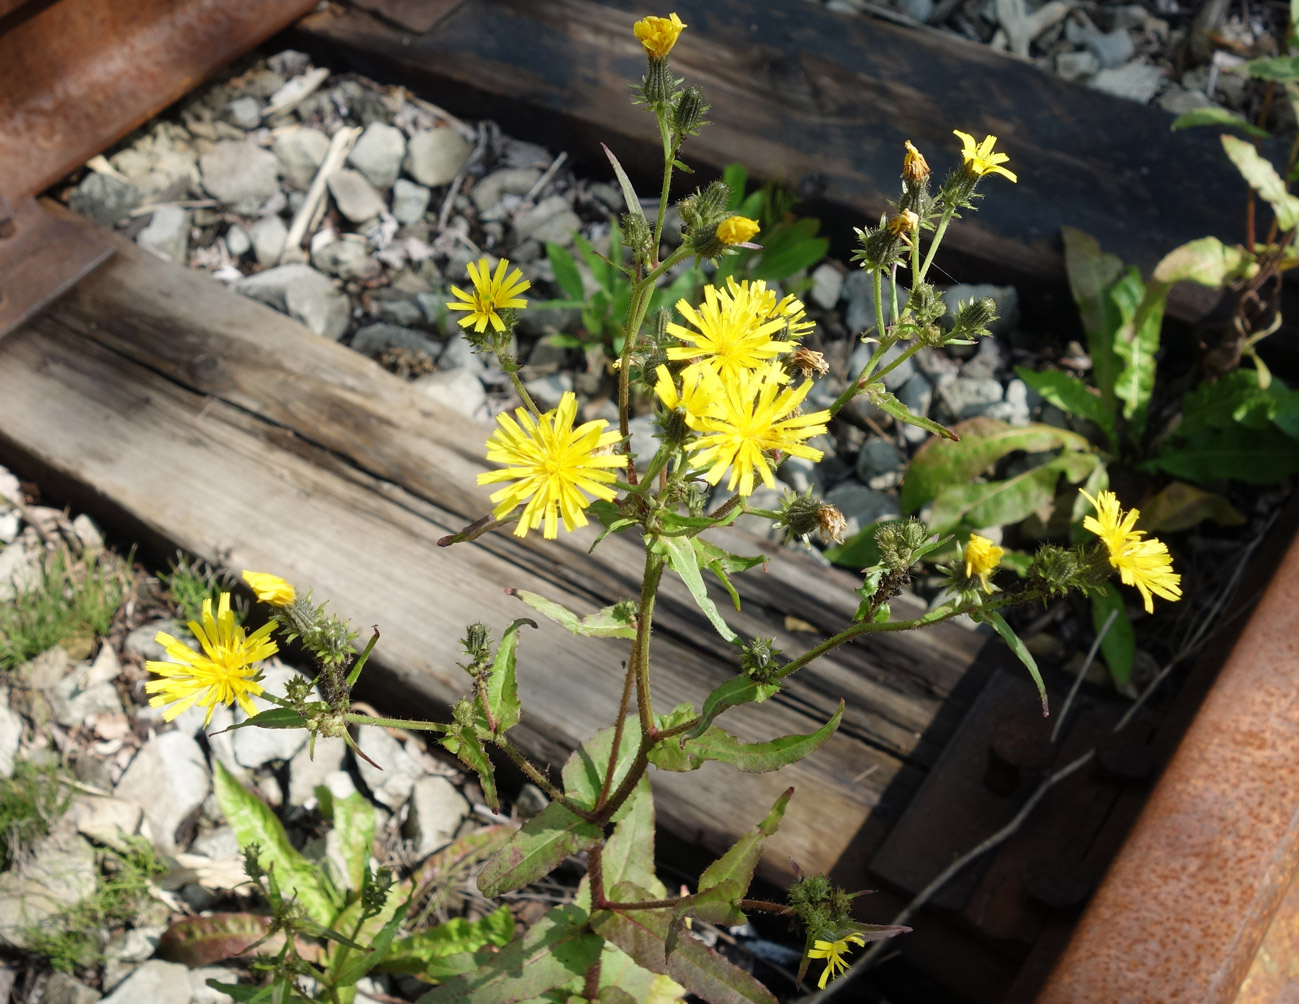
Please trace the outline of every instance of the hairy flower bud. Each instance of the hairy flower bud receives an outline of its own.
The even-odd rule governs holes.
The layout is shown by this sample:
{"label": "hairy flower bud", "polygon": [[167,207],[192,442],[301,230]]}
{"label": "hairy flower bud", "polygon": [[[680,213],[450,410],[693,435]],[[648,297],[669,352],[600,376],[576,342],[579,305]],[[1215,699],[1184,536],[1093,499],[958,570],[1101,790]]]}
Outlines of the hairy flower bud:
{"label": "hairy flower bud", "polygon": [[774,638],[754,638],[742,645],[741,662],[741,670],[745,675],[759,683],[770,682],[773,674],[783,654],[774,645]]}
{"label": "hairy flower bud", "polygon": [[980,297],[958,307],[952,334],[956,337],[973,339],[991,334],[987,328],[997,319],[996,301],[989,297]]}
{"label": "hairy flower bud", "polygon": [[908,569],[915,561],[915,552],[929,539],[930,533],[926,523],[912,516],[906,520],[885,524],[877,530],[875,538],[880,554],[880,564],[889,572]]}
{"label": "hairy flower bud", "polygon": [[711,106],[704,100],[701,88],[697,86],[689,86],[679,97],[673,112],[673,128],[678,137],[696,135],[706,123],[703,118]]}

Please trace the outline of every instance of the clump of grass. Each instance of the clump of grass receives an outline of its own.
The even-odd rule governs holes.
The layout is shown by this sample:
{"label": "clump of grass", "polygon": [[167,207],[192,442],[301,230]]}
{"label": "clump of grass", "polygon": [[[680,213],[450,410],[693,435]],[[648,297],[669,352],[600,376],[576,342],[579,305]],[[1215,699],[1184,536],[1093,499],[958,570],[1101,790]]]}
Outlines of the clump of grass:
{"label": "clump of grass", "polygon": [[12,778],[0,778],[0,870],[7,869],[24,850],[47,833],[68,807],[72,797],[70,787],[64,783],[63,771],[56,764],[41,764],[30,761],[18,761]]}
{"label": "clump of grass", "polygon": [[80,639],[89,640],[107,633],[114,617],[124,598],[130,578],[130,558],[125,562],[107,552],[99,552],[81,559],[72,558],[60,549],[48,555],[42,562],[40,582],[34,587],[0,604],[0,671],[8,671],[54,646]]}
{"label": "clump of grass", "polygon": [[[215,609],[221,590],[230,591],[230,585],[224,581],[223,576],[202,560],[194,559],[183,553],[178,553],[169,573],[159,575],[170,601],[177,610],[179,619],[186,622],[200,619],[204,599],[210,599]],[[243,623],[243,611],[234,609],[236,623]]]}

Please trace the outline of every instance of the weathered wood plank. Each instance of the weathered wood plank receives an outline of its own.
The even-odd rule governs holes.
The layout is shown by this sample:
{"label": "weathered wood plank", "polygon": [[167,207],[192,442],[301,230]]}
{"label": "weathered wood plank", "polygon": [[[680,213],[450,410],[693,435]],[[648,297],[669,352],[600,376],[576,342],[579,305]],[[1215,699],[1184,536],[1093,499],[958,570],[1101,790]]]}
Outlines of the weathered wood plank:
{"label": "weathered wood plank", "polygon": [[[1172,115],[1061,80],[1030,65],[946,34],[842,15],[802,0],[680,0],[675,8],[689,26],[672,53],[673,69],[701,87],[712,106],[710,127],[686,146],[685,160],[708,173],[738,160],[758,176],[801,179],[812,198],[804,208],[826,220],[829,237],[845,246],[852,240],[851,226],[875,220],[896,195],[903,140],[911,139],[924,151],[938,176],[960,160],[952,130],[996,134],[1019,176],[1018,185],[992,179],[983,210],[951,228],[941,263],[961,280],[1013,281],[1037,305],[1067,305],[1059,233],[1064,224],[1095,234],[1105,248],[1149,269],[1175,245],[1210,233],[1234,242],[1240,238],[1245,186],[1224,157],[1213,129],[1169,133]],[[646,11],[640,0],[474,0],[463,4],[422,37],[399,31],[363,12],[330,6],[299,21],[292,37],[377,79],[400,79],[464,114],[496,118],[509,132],[549,145],[606,174],[599,143],[607,142],[650,193],[657,190],[659,140],[650,114],[630,108],[627,84],[639,80],[645,66],[630,24]],[[680,177],[679,195],[698,183],[696,178]]]}
{"label": "weathered wood plank", "polygon": [[[486,511],[486,491],[474,485],[487,428],[441,409],[374,363],[197,274],[159,262],[118,239],[119,255],[40,318],[0,342],[0,453],[5,463],[52,478],[90,509],[116,511],[157,537],[229,567],[270,568],[306,584],[359,625],[379,624],[384,633],[368,683],[377,696],[432,715],[467,690],[456,662],[464,624],[480,619],[496,629],[527,612],[500,587],[534,589],[584,612],[633,593],[642,559],[637,541],[610,538],[588,559],[589,533],[553,542],[496,535],[473,545],[437,549],[435,540]],[[855,879],[933,758],[983,672],[971,667],[982,637],[949,627],[852,647],[799,677],[786,693],[730,721],[735,731],[753,738],[816,728],[843,695],[849,702],[842,730],[817,756],[781,775],[750,776],[719,769],[661,777],[662,822],[673,834],[713,850],[744,828],[789,783],[802,789],[767,857],[766,875],[784,877],[791,855],[805,868],[834,868]],[[557,763],[598,725],[610,720],[620,694],[623,645],[577,641],[551,624],[523,639],[521,681],[529,712],[520,728],[521,743],[538,759]],[[789,613],[828,633],[849,622],[855,579],[781,551],[769,568],[739,577],[746,608],[732,622],[745,635],[774,635],[784,652],[798,652],[817,638],[787,632],[782,619]],[[695,700],[736,671],[730,649],[707,628],[678,584],[668,584],[655,637],[656,707]]]}

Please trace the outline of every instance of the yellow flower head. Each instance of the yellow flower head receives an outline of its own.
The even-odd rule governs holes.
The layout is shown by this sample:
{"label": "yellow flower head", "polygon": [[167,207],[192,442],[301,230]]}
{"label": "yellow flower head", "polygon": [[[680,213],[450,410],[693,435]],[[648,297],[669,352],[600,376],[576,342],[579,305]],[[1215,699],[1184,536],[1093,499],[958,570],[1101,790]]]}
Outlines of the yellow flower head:
{"label": "yellow flower head", "polygon": [[728,246],[749,242],[760,230],[760,224],[755,220],[739,216],[730,216],[719,223],[716,229],[716,236],[719,241]]}
{"label": "yellow flower head", "polygon": [[243,570],[242,577],[254,592],[258,600],[276,607],[289,606],[296,598],[296,593],[293,586],[285,580],[273,574]]}
{"label": "yellow flower head", "polygon": [[696,311],[684,298],[677,302],[676,309],[697,331],[672,322],[667,325],[667,332],[688,344],[667,348],[668,360],[698,360],[698,365],[712,369],[726,382],[732,376],[764,365],[777,356],[793,349],[793,343],[772,337],[788,326],[785,317],[764,320],[756,313],[748,290],[741,283],[733,293],[708,286],[704,288],[705,300]]}
{"label": "yellow flower head", "polygon": [[679,391],[667,366],[659,365],[656,370],[655,394],[669,410],[681,409],[686,414],[687,424],[693,425],[698,419],[716,412],[723,394],[723,387],[716,373],[706,367],[689,367],[681,374],[681,387]]}
{"label": "yellow flower head", "polygon": [[154,638],[175,662],[147,661],[145,669],[163,678],[145,682],[146,693],[158,694],[149,700],[153,707],[172,705],[163,714],[165,721],[171,721],[196,703],[208,709],[203,726],[209,724],[216,705],[236,703],[251,717],[258,712],[250,698],[264,692],[253,666],[277,652],[278,646],[269,636],[275,626],[270,622],[246,637],[243,627],[235,625],[229,593],[221,592],[216,613],[213,617],[211,598],[204,600],[200,621],[190,621],[188,627],[202,648],[202,652],[196,652],[172,636],[160,631]]}
{"label": "yellow flower head", "polygon": [[498,311],[507,308],[525,308],[528,302],[520,296],[531,286],[517,267],[507,275],[509,260],[499,259],[494,275],[491,271],[488,259],[484,257],[477,262],[468,264],[468,273],[473,286],[473,293],[468,293],[453,285],[450,291],[463,302],[451,301],[446,304],[448,309],[470,311],[458,323],[463,327],[474,327],[475,332],[481,333],[490,322],[494,331],[501,332],[505,328]]}
{"label": "yellow flower head", "polygon": [[1152,593],[1170,601],[1181,599],[1180,576],[1172,570],[1171,556],[1165,544],[1156,538],[1144,540],[1145,532],[1134,529],[1140,510],[1132,509],[1125,515],[1114,493],[1102,490],[1095,499],[1084,491],[1083,495],[1095,508],[1097,516],[1087,516],[1083,522],[1084,528],[1096,534],[1107,548],[1111,566],[1118,570],[1123,584],[1137,587],[1142,596],[1146,613],[1153,613]]}
{"label": "yellow flower head", "polygon": [[607,486],[617,478],[611,469],[625,466],[626,457],[603,451],[621,439],[617,431],[604,432],[605,420],[592,421],[573,428],[578,403],[573,392],[565,392],[557,408],[535,417],[523,408],[516,409],[517,421],[506,413],[497,417],[498,428],[487,441],[487,460],[510,465],[503,469],[478,474],[478,484],[513,482],[489,496],[496,505],[492,515],[501,520],[520,504],[526,504],[514,534],[523,538],[529,530],[544,526],[542,535],[548,539],[556,538],[558,521],[561,516],[567,532],[588,523],[583,511],[591,502],[583,492],[610,502],[617,492]]}
{"label": "yellow flower head", "polygon": [[668,17],[648,16],[634,23],[634,31],[636,38],[640,40],[648,56],[655,60],[663,60],[674,46],[681,32],[686,26],[675,12]]}
{"label": "yellow flower head", "polygon": [[1010,158],[1006,154],[992,152],[996,141],[996,136],[986,135],[983,141],[976,145],[973,136],[955,129],[954,133],[962,142],[962,154],[967,170],[978,177],[994,172],[1003,175],[1013,183],[1017,181],[1017,175],[1000,165],[1007,163]]}
{"label": "yellow flower head", "polygon": [[711,484],[717,485],[728,470],[731,474],[726,488],[746,497],[753,493],[755,471],[766,486],[774,489],[775,483],[769,453],[780,452],[819,461],[823,452],[807,446],[805,440],[825,432],[830,415],[827,409],[804,415],[797,412],[812,385],[809,381],[796,388],[783,384],[778,368],[768,367],[762,370],[743,372],[722,380],[724,392],[716,404],[716,412],[691,423],[702,435],[686,448],[694,454],[693,461],[708,470],[703,477]]}
{"label": "yellow flower head", "polygon": [[866,942],[860,934],[848,934],[843,938],[833,941],[815,939],[813,948],[807,952],[810,959],[826,959],[826,965],[818,982],[818,988],[824,990],[830,980],[836,978],[849,967],[844,957],[851,951],[850,943],[864,948]]}
{"label": "yellow flower head", "polygon": [[971,534],[964,550],[965,575],[967,579],[972,580],[977,577],[984,592],[990,594],[994,590],[989,582],[989,576],[998,566],[1005,553],[1004,549],[994,543],[989,539],[976,534]]}
{"label": "yellow flower head", "polygon": [[737,280],[732,276],[727,276],[726,288],[737,308],[741,302],[746,302],[758,321],[783,320],[786,326],[785,336],[791,340],[800,338],[815,327],[815,322],[807,319],[804,303],[791,293],[778,300],[776,291],[767,288],[765,280]]}
{"label": "yellow flower head", "polygon": [[918,184],[930,175],[931,171],[924,157],[908,139],[905,143],[905,152],[902,176],[913,184]]}

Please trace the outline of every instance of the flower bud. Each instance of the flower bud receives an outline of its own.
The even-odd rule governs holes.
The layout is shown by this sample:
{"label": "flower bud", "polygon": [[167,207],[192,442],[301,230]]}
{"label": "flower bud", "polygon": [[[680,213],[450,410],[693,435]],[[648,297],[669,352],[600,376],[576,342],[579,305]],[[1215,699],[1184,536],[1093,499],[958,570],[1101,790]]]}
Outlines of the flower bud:
{"label": "flower bud", "polygon": [[915,560],[914,553],[929,539],[930,533],[926,523],[912,516],[906,520],[884,524],[877,530],[875,538],[880,554],[880,563],[889,573],[909,569]]}
{"label": "flower bud", "polygon": [[741,216],[735,215],[725,218],[716,228],[717,239],[727,246],[746,243],[759,232],[760,227],[757,221]]}
{"label": "flower bud", "polygon": [[755,638],[743,644],[741,656],[741,670],[743,674],[760,683],[770,682],[774,672],[778,667],[778,663],[782,656],[781,652],[774,647],[774,638]]}
{"label": "flower bud", "polygon": [[678,136],[696,135],[705,123],[703,117],[711,107],[704,100],[701,88],[697,86],[690,86],[679,97],[673,112],[673,128]]}
{"label": "flower bud", "polygon": [[987,327],[997,319],[996,301],[989,297],[980,297],[958,307],[953,328],[953,336],[972,339],[991,334]]}
{"label": "flower bud", "polygon": [[918,185],[930,176],[931,171],[924,157],[908,139],[904,144],[906,152],[904,158],[902,177],[913,185]]}

